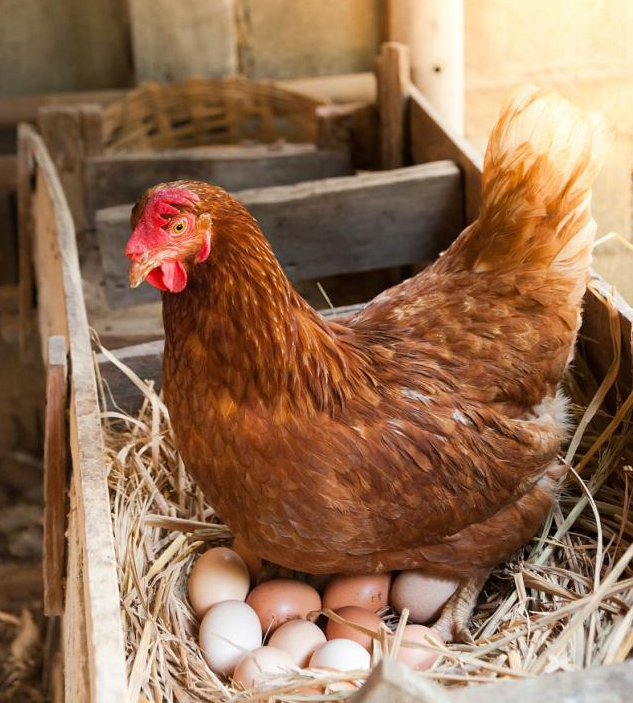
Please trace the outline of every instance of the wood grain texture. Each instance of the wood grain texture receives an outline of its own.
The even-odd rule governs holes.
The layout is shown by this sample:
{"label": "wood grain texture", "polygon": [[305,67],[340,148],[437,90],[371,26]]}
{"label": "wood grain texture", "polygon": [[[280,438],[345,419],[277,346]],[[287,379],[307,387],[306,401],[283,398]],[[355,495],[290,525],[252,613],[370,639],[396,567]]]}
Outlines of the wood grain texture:
{"label": "wood grain texture", "polygon": [[137,200],[146,189],[158,183],[184,179],[209,181],[231,191],[249,188],[291,184],[297,182],[352,174],[349,154],[344,150],[322,149],[318,150],[311,144],[283,144],[279,145],[217,146],[143,153],[113,154],[85,159],[85,184],[90,221],[96,210]]}
{"label": "wood grain texture", "polygon": [[[124,642],[119,605],[119,593],[99,410],[87,318],[84,303],[73,221],[56,171],[42,139],[29,125],[21,124],[18,134],[20,152],[27,161],[35,165],[41,183],[48,191],[51,210],[49,216],[54,228],[45,232],[57,239],[57,247],[64,257],[47,265],[60,268],[67,316],[67,342],[69,346],[71,365],[71,404],[69,429],[73,472],[72,482],[76,497],[76,526],[78,538],[79,561],[73,583],[77,601],[82,600],[85,617],[85,639],[81,634],[83,626],[80,613],[70,611],[67,600],[64,628],[76,634],[85,644],[77,643],[73,650],[76,656],[67,660],[66,677],[78,677],[83,681],[77,688],[81,694],[66,695],[68,700],[91,701],[95,703],[120,703],[127,694]],[[29,211],[31,207],[30,183],[26,183],[27,191],[23,196]]]}
{"label": "wood grain texture", "polygon": [[452,699],[448,691],[438,684],[420,677],[408,667],[386,656],[374,669],[364,685],[353,698],[354,703],[449,703]]}
{"label": "wood grain texture", "polygon": [[483,158],[468,141],[460,137],[452,131],[418,89],[413,84],[410,88],[409,115],[409,123],[411,154],[414,163],[423,163],[440,159],[451,159],[462,169],[464,181],[466,222],[470,222],[476,218],[479,210],[480,196],[480,180],[483,163]]}
{"label": "wood grain texture", "polygon": [[[432,259],[456,237],[462,227],[460,178],[458,169],[447,161],[409,168],[301,183],[295,185],[240,191],[234,195],[247,206],[268,238],[279,261],[292,281],[315,279],[324,276],[396,266]],[[158,300],[158,292],[147,285],[133,290],[129,288],[123,251],[129,235],[129,217],[131,205],[97,211],[96,226],[109,302],[113,308]]]}
{"label": "wood grain texture", "polygon": [[393,42],[383,43],[376,67],[378,83],[378,102],[380,118],[381,164],[383,169],[391,169],[398,168],[406,164],[408,145],[406,125],[406,117],[410,80],[409,51],[404,45]]}
{"label": "wood grain texture", "polygon": [[62,182],[76,226],[81,229],[86,223],[85,200],[85,187],[83,169],[83,159],[101,153],[103,149],[103,130],[102,107],[96,104],[62,106],[45,106],[40,109],[38,117],[39,128]]}
{"label": "wood grain texture", "polygon": [[66,470],[66,441],[67,377],[66,346],[65,338],[60,335],[48,338],[48,362],[46,384],[45,431],[44,442],[44,506],[43,565],[44,613],[48,616],[63,614],[63,594],[65,526]]}

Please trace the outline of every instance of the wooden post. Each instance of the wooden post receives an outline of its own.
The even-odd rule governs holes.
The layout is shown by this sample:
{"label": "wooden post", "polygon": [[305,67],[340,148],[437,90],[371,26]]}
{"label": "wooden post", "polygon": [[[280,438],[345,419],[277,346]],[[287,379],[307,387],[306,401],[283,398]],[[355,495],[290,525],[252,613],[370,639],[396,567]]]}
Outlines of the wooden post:
{"label": "wooden post", "polygon": [[377,89],[380,122],[381,164],[383,169],[394,169],[405,165],[406,104],[409,91],[409,53],[407,47],[395,42],[390,42],[382,45],[380,57],[376,61]]}
{"label": "wooden post", "polygon": [[57,335],[49,338],[46,389],[44,456],[44,493],[45,497],[44,516],[43,578],[44,592],[44,613],[48,616],[61,615],[63,611],[63,581],[64,571],[66,472],[66,416],[67,382],[66,342],[63,336]]}
{"label": "wooden post", "polygon": [[38,124],[63,185],[76,228],[83,229],[87,226],[83,165],[84,159],[91,156],[97,156],[103,153],[103,107],[96,104],[80,104],[65,106],[43,106],[38,113]]}
{"label": "wooden post", "polygon": [[456,134],[463,134],[464,124],[464,21],[463,0],[387,0],[387,36],[389,40],[401,42],[409,46],[411,53],[412,79]]}

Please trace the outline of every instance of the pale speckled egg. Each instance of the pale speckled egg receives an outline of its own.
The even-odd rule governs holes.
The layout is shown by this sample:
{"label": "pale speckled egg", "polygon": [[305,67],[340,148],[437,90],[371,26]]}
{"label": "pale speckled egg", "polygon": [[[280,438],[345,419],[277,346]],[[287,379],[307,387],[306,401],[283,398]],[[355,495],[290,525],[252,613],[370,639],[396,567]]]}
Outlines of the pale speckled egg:
{"label": "pale speckled egg", "polygon": [[[422,671],[431,667],[440,655],[437,653],[420,648],[408,647],[401,645],[397,655],[396,659],[401,662],[416,670]],[[403,634],[403,642],[407,641],[424,645],[437,646],[443,643],[439,635],[429,628],[418,624],[406,625]]]}
{"label": "pale speckled egg", "polygon": [[[357,642],[371,653],[373,647],[373,638],[349,625],[341,624],[331,619],[327,621],[326,630],[327,639],[348,639]],[[337,615],[353,623],[357,624],[377,633],[382,621],[380,617],[374,613],[366,609],[355,606],[346,606],[335,611]]]}
{"label": "pale speckled egg", "polygon": [[269,645],[286,651],[291,657],[296,665],[302,668],[308,666],[311,657],[315,650],[326,642],[326,637],[322,630],[315,624],[306,620],[291,620],[281,625],[270,637]]}
{"label": "pale speckled egg", "polygon": [[246,601],[256,612],[260,620],[264,632],[272,632],[286,621],[297,619],[305,619],[309,612],[321,609],[321,599],[316,589],[305,583],[291,579],[273,579],[257,585],[249,594]]}
{"label": "pale speckled egg", "polygon": [[348,671],[360,669],[368,669],[370,666],[370,656],[367,650],[357,642],[347,639],[331,639],[315,651],[310,660],[310,667],[317,667],[330,668],[342,671]]}
{"label": "pale speckled egg", "polygon": [[248,568],[243,559],[233,550],[223,547],[218,547],[209,550],[201,555],[196,562],[189,577],[189,600],[194,611],[199,618],[203,617],[209,608],[215,604],[227,600],[244,600],[247,596],[250,584],[250,576]]}
{"label": "pale speckled egg", "polygon": [[374,613],[388,604],[390,580],[390,574],[377,574],[365,576],[336,576],[326,587],[323,599],[323,607],[335,610],[347,606],[358,606]]}
{"label": "pale speckled egg", "polygon": [[235,667],[244,654],[260,647],[262,639],[262,630],[258,616],[250,606],[242,601],[228,600],[214,605],[208,610],[201,622],[199,636],[199,642],[205,659],[210,668],[217,674],[232,674]]}
{"label": "pale speckled egg", "polygon": [[414,623],[425,624],[436,620],[439,616],[444,605],[455,592],[459,584],[458,580],[439,578],[435,577],[421,570],[410,570],[399,573],[392,584],[390,599],[392,607],[400,614],[405,607],[410,611],[409,620]]}
{"label": "pale speckled egg", "polygon": [[242,656],[235,668],[233,675],[234,681],[247,689],[251,688],[272,675],[281,675],[295,667],[295,663],[290,655],[284,650],[271,646],[262,646]]}

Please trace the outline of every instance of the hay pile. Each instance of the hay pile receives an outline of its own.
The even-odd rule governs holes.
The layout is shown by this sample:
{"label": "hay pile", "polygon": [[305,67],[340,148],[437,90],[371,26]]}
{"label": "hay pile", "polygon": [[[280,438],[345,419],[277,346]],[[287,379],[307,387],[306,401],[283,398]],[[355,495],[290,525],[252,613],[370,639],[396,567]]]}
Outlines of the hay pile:
{"label": "hay pile", "polygon": [[[611,332],[616,357],[605,379],[593,379],[580,354],[566,383],[573,404],[578,425],[565,458],[573,464],[557,504],[539,534],[513,561],[497,568],[485,588],[472,623],[475,646],[449,645],[433,668],[418,675],[452,685],[534,676],[561,670],[571,670],[624,661],[633,647],[633,522],[630,510],[633,469],[633,428],[629,420],[633,397],[621,398],[616,416],[610,416],[603,401],[615,382],[620,360],[620,330],[614,313]],[[300,696],[300,689],[350,678],[350,673],[290,672],[246,693],[220,680],[207,668],[197,644],[197,621],[187,602],[187,577],[199,551],[229,543],[231,536],[189,478],[174,447],[167,410],[159,396],[128,369],[121,368],[144,393],[145,401],[135,418],[113,410],[103,413],[114,527],[127,645],[130,699],[143,701],[340,700],[350,694],[331,686],[323,696]],[[394,637],[383,632],[375,644],[374,663],[398,647],[403,620]],[[398,616],[386,612],[384,620],[393,630],[398,627]],[[353,677],[362,681],[368,672],[356,672]]]}

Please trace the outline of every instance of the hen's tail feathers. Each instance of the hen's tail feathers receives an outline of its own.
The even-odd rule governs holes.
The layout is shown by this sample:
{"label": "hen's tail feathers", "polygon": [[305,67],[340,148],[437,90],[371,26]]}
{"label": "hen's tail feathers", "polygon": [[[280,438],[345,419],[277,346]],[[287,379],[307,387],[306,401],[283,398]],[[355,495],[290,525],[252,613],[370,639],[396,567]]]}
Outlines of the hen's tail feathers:
{"label": "hen's tail feathers", "polygon": [[590,212],[591,187],[603,163],[613,136],[613,130],[599,113],[585,113],[558,95],[539,90],[532,86],[524,86],[503,112],[491,134],[484,162],[481,212],[473,233],[478,241],[473,247],[475,260],[470,263],[479,271],[518,265],[554,267],[562,273],[576,279],[583,290],[590,261],[596,227]]}

